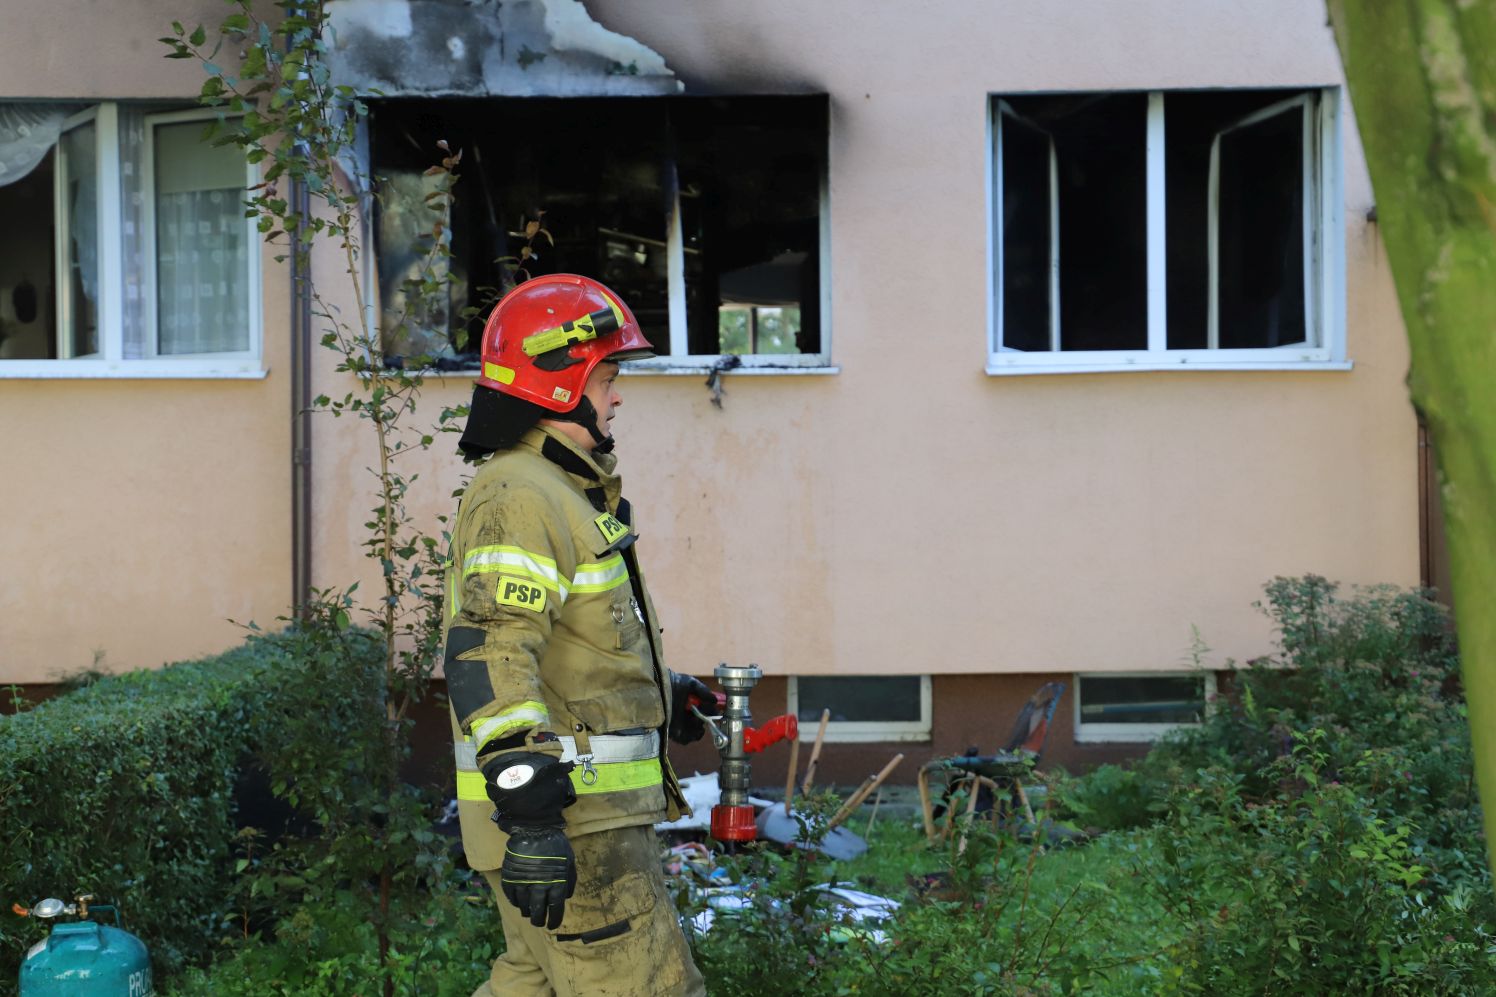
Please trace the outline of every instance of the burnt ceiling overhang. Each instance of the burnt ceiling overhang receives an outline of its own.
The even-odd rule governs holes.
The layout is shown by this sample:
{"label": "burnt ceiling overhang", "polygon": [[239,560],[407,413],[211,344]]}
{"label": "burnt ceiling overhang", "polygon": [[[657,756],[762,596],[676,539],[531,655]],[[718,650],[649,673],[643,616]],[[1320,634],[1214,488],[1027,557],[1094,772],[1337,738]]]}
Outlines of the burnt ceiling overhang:
{"label": "burnt ceiling overhang", "polygon": [[382,96],[651,96],[680,93],[683,86],[661,55],[632,38],[612,31],[594,21],[580,0],[334,0],[327,6],[333,35],[329,60],[335,81],[364,94],[377,92]]}

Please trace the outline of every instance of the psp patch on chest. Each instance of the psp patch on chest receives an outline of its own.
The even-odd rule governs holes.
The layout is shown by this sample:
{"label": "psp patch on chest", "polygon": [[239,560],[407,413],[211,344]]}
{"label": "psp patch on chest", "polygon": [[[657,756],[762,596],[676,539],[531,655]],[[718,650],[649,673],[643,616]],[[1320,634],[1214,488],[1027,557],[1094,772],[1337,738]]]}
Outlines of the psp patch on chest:
{"label": "psp patch on chest", "polygon": [[501,574],[498,578],[496,593],[497,604],[530,610],[538,613],[544,610],[546,602],[546,592],[542,586],[530,580],[514,576]]}
{"label": "psp patch on chest", "polygon": [[608,513],[604,513],[593,520],[603,538],[605,543],[612,545],[629,533],[628,527],[613,515]]}

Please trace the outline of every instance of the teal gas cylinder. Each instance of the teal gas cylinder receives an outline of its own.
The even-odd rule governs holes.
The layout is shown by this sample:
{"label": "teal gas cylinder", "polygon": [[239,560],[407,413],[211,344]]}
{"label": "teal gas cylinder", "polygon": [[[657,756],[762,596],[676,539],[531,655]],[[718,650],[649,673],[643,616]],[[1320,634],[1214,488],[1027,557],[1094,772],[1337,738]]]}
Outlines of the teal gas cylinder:
{"label": "teal gas cylinder", "polygon": [[[54,924],[48,938],[33,946],[22,963],[19,986],[20,997],[149,997],[154,994],[149,957],[145,945],[135,936],[117,927],[86,920]],[[79,904],[64,906],[60,900],[43,900],[29,914],[46,919],[65,913],[87,917],[90,910],[81,897]],[[117,914],[111,906],[100,905],[92,908],[93,913],[107,911]]]}

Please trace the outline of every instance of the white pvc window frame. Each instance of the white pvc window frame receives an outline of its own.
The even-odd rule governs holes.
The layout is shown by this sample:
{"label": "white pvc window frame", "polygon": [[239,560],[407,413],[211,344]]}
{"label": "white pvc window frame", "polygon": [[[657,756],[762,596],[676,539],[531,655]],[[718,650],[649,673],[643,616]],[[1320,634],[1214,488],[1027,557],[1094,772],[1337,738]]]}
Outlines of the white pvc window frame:
{"label": "white pvc window frame", "polygon": [[[144,186],[142,249],[144,335],[142,342],[150,361],[157,363],[193,367],[227,365],[247,368],[258,365],[262,349],[262,300],[260,237],[256,218],[245,216],[241,221],[246,241],[248,304],[246,316],[248,345],[246,350],[191,354],[161,354],[158,310],[156,196],[156,128],[160,126],[194,122],[206,124],[216,119],[216,113],[208,108],[149,114],[143,119],[146,133],[142,151]],[[257,181],[257,167],[245,161],[243,199],[247,199],[249,190]]]}
{"label": "white pvc window frame", "polygon": [[[0,359],[0,379],[79,379],[102,378],[188,379],[196,378],[260,379],[266,377],[262,359],[260,240],[256,232],[249,253],[254,272],[250,293],[252,350],[244,353],[199,355],[194,357],[125,359],[123,224],[123,196],[118,102],[103,101],[69,119],[65,131],[92,116],[96,131],[97,205],[99,286],[97,309],[99,353],[77,358],[39,359]],[[55,240],[65,239],[66,211],[59,218],[54,211]],[[256,169],[246,163],[247,186],[258,182]],[[155,292],[153,282],[143,289],[153,300]],[[193,110],[180,113],[201,116],[212,113]],[[59,339],[65,334],[59,320]]]}
{"label": "white pvc window frame", "polygon": [[1316,208],[1319,185],[1315,182],[1314,167],[1318,156],[1313,124],[1314,103],[1310,94],[1305,93],[1270,105],[1244,117],[1219,130],[1212,141],[1209,160],[1207,224],[1208,283],[1207,328],[1207,348],[1219,350],[1220,316],[1220,176],[1222,139],[1232,132],[1255,125],[1297,110],[1301,118],[1302,190],[1303,281],[1305,297],[1306,338],[1302,343],[1281,345],[1270,349],[1285,350],[1313,348],[1319,345],[1323,331],[1315,320],[1317,293],[1317,251]]}
{"label": "white pvc window frame", "polygon": [[[1149,91],[1145,138],[1147,257],[1147,349],[1130,350],[1074,351],[1021,351],[1003,346],[1002,147],[1003,116],[1012,111],[999,97],[992,100],[988,118],[990,154],[988,164],[989,233],[987,374],[1002,375],[1113,372],[1121,370],[1349,370],[1353,364],[1346,357],[1344,281],[1345,267],[1341,95],[1338,87],[1310,89],[1282,103],[1305,102],[1305,295],[1307,342],[1295,345],[1244,349],[1171,349],[1167,348],[1166,143],[1165,91]],[[1050,332],[1052,346],[1062,341],[1063,328]],[[1058,307],[1051,307],[1051,325],[1058,325]],[[1211,292],[1217,290],[1216,275],[1211,271]],[[1215,326],[1216,310],[1212,306],[1210,323]],[[1261,113],[1284,108],[1276,104]]]}
{"label": "white pvc window frame", "polygon": [[[71,164],[65,139],[71,131],[84,127],[94,127],[95,162],[90,165],[96,178],[100,175],[103,143],[101,137],[100,108],[91,107],[69,117],[64,123],[54,147],[53,200],[54,253],[56,340],[58,359],[67,360],[100,358],[100,352],[81,354],[77,352],[78,331],[76,325],[77,304],[74,300],[72,273],[74,262],[71,246],[72,206],[68,188]],[[100,253],[99,285],[102,289],[102,256],[104,233],[103,211],[96,194],[94,237]],[[98,348],[103,351],[103,316],[96,313]],[[95,304],[102,309],[102,301]]]}
{"label": "white pvc window frame", "polygon": [[[905,678],[915,677],[919,679],[920,719],[916,721],[828,721],[825,739],[826,743],[917,742],[930,742],[932,735],[932,681],[929,675],[914,676],[887,676]],[[787,682],[787,713],[799,716],[799,703],[798,676],[789,676]],[[801,739],[807,742],[815,737],[818,719],[800,720]],[[829,678],[856,681],[852,676],[805,676],[810,678],[823,679]]]}
{"label": "white pvc window frame", "polygon": [[1111,672],[1077,673],[1075,677],[1075,693],[1073,697],[1074,739],[1076,743],[1151,743],[1173,731],[1199,725],[1195,723],[1113,723],[1084,721],[1082,709],[1085,699],[1085,683],[1087,679],[1177,679],[1183,677],[1200,677],[1202,681],[1202,695],[1205,715],[1209,715],[1217,690],[1216,675],[1211,671],[1171,672],[1153,671],[1149,672]]}

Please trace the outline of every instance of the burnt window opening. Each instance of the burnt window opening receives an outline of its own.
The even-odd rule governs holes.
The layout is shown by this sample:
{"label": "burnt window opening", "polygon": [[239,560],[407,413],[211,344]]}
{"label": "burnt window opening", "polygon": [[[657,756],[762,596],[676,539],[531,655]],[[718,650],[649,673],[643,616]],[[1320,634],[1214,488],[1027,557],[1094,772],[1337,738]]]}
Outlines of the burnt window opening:
{"label": "burnt window opening", "polygon": [[[1322,137],[1329,101],[1323,91],[1260,90],[1004,96],[993,100],[996,318],[995,348],[998,353],[1127,351],[1312,350],[1326,343],[1318,313],[1326,274],[1320,249],[1320,213],[1328,181]],[[1150,256],[1164,262],[1150,273]]]}
{"label": "burnt window opening", "polygon": [[[522,264],[528,276],[570,271],[598,278],[618,292],[630,306],[660,357],[684,358],[736,353],[798,363],[826,361],[820,316],[827,111],[825,96],[761,97],[393,99],[374,102],[370,115],[371,150],[378,193],[375,230],[383,343],[392,360],[422,355],[446,367],[474,367],[484,318],[496,299],[512,284],[513,261],[527,244],[526,223],[539,217],[548,235],[528,240],[535,255]],[[423,204],[435,181],[423,175],[436,159],[439,139],[463,153],[452,212],[443,296],[420,314],[407,305],[404,288],[420,267],[419,237],[433,221]]]}

